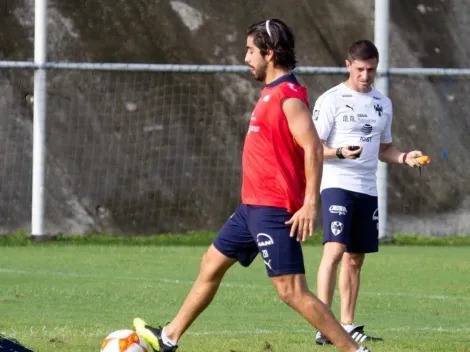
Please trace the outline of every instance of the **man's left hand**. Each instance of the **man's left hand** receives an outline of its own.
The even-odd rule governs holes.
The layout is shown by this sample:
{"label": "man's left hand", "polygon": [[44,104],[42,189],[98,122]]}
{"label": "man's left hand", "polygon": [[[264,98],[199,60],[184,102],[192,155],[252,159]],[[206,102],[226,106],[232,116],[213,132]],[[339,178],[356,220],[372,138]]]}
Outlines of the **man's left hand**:
{"label": "man's left hand", "polygon": [[406,154],[405,164],[411,167],[419,167],[423,165],[422,163],[415,159],[423,155],[421,151],[416,150],[412,151],[411,151]]}
{"label": "man's left hand", "polygon": [[316,218],[317,212],[317,207],[309,204],[305,204],[284,224],[291,225],[290,237],[294,237],[297,233],[297,241],[305,241],[308,237],[313,235],[314,223]]}

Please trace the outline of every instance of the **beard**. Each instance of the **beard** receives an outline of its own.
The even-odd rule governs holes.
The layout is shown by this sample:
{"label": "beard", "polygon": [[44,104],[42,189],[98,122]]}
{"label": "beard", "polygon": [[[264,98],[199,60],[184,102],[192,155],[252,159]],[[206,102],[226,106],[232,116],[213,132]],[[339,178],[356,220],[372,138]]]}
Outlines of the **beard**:
{"label": "beard", "polygon": [[255,69],[254,76],[255,80],[263,82],[266,78],[267,65],[268,64],[264,63],[259,66],[259,67]]}

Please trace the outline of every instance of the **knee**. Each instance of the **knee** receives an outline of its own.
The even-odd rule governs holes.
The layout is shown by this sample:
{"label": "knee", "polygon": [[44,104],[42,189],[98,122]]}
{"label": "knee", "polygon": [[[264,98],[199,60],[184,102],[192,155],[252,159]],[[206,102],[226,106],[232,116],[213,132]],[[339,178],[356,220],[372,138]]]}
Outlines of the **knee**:
{"label": "knee", "polygon": [[296,282],[290,278],[277,278],[275,285],[278,295],[282,302],[292,307],[296,306],[296,303],[301,301],[303,296],[308,290],[306,283]]}
{"label": "knee", "polygon": [[293,290],[287,287],[278,287],[277,290],[278,295],[281,300],[281,301],[290,306],[293,304],[294,298],[295,296]]}
{"label": "knee", "polygon": [[224,275],[225,272],[218,267],[217,266],[212,259],[210,254],[207,251],[203,256],[200,263],[200,272],[199,276],[204,279],[210,281],[214,280],[215,279],[221,279]]}
{"label": "knee", "polygon": [[342,259],[344,252],[344,248],[343,248],[339,246],[325,246],[322,257],[322,262],[332,266],[337,266]]}
{"label": "knee", "polygon": [[351,268],[359,271],[362,267],[364,262],[365,256],[364,254],[356,253],[348,253],[343,259],[343,265],[346,265]]}

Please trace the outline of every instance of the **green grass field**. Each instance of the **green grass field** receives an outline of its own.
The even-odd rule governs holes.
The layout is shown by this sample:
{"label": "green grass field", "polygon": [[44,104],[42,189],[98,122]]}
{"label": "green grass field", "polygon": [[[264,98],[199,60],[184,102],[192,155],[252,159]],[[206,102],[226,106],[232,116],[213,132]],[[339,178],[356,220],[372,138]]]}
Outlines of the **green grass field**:
{"label": "green grass field", "polygon": [[[139,316],[153,323],[165,323],[175,314],[197,274],[200,258],[206,247],[202,246],[152,244],[144,241],[118,240],[114,243],[76,245],[73,241],[31,245],[22,241],[7,240],[0,243],[0,333],[15,338],[35,351],[98,351],[102,339],[111,331],[131,327],[133,317]],[[365,265],[356,323],[364,323],[371,334],[384,337],[387,342],[370,345],[373,351],[470,351],[470,246],[436,246],[384,245],[379,254],[368,256]],[[246,269],[236,265],[227,275],[214,302],[201,316],[180,341],[180,351],[272,351],[280,352],[297,351],[334,351],[334,347],[318,347],[314,345],[314,330],[295,313],[279,301],[265,271],[262,261],[258,258],[250,268]],[[304,247],[308,272],[307,276],[312,289],[321,253],[321,246],[310,245]]]}

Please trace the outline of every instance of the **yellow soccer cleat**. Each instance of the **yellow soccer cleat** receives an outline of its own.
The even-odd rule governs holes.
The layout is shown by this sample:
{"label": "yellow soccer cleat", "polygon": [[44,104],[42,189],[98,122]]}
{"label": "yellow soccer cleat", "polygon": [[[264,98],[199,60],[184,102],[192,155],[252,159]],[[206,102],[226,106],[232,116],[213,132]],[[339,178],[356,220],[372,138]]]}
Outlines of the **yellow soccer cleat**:
{"label": "yellow soccer cleat", "polygon": [[163,328],[161,326],[157,328],[148,325],[145,321],[140,318],[134,318],[133,325],[135,330],[139,336],[140,336],[152,347],[155,352],[174,352],[179,346],[169,346],[163,343],[161,335]]}

